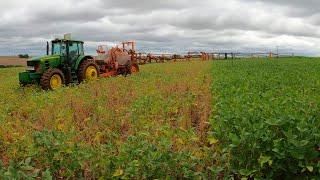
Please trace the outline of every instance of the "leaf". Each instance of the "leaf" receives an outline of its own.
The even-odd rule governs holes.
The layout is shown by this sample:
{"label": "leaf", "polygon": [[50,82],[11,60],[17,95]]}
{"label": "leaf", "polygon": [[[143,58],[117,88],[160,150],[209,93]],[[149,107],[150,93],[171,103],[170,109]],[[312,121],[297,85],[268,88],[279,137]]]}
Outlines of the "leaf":
{"label": "leaf", "polygon": [[302,133],[306,132],[307,130],[308,132],[308,128],[305,128],[304,126],[304,128],[297,126],[298,131]]}
{"label": "leaf", "polygon": [[122,169],[118,169],[114,172],[113,177],[118,177],[122,175],[123,175],[123,170]]}
{"label": "leaf", "polygon": [[271,166],[273,162],[270,156],[266,156],[260,155],[260,158],[258,160],[261,168],[262,166],[263,168],[264,164],[268,163],[269,166]]}
{"label": "leaf", "polygon": [[57,125],[57,130],[59,131],[63,131],[64,127],[65,128],[64,124],[60,123]]}
{"label": "leaf", "polygon": [[303,140],[299,142],[301,143],[299,144],[301,148],[302,147],[305,146],[310,143],[309,142],[308,140]]}
{"label": "leaf", "polygon": [[220,141],[214,138],[215,137],[212,137],[208,138],[208,140],[210,144],[211,145],[212,145],[216,144]]}
{"label": "leaf", "polygon": [[31,157],[28,157],[25,161],[25,165],[29,165],[31,161]]}
{"label": "leaf", "polygon": [[291,140],[292,144],[293,144],[297,147],[303,147],[309,144],[309,141],[305,140],[297,141],[299,140]]}
{"label": "leaf", "polygon": [[38,177],[40,170],[41,169],[35,169],[34,167],[32,174],[30,175],[34,178]]}
{"label": "leaf", "polygon": [[252,175],[256,172],[258,171],[256,170],[242,169],[238,172],[243,176],[244,176],[248,177]]}
{"label": "leaf", "polygon": [[229,133],[229,137],[232,142],[232,144],[233,144],[237,146],[240,144],[240,140],[238,136],[232,133]]}
{"label": "leaf", "polygon": [[308,166],[305,168],[307,168],[309,172],[313,172],[313,166]]}
{"label": "leaf", "polygon": [[94,138],[94,142],[98,143],[102,143],[101,142],[103,138],[103,134],[101,132],[97,132]]}
{"label": "leaf", "polygon": [[66,153],[70,154],[74,153],[73,152],[71,148],[67,148],[65,151]]}
{"label": "leaf", "polygon": [[34,170],[34,167],[27,165],[26,166],[22,166],[21,169],[25,171],[30,171]]}
{"label": "leaf", "polygon": [[177,141],[180,145],[184,145],[185,143],[183,139],[179,138],[178,137]]}
{"label": "leaf", "polygon": [[52,180],[52,178],[51,173],[49,169],[45,169],[47,170],[44,172],[42,172],[42,179],[47,180]]}
{"label": "leaf", "polygon": [[276,126],[279,126],[281,121],[273,118],[269,119],[265,121],[268,125]]}
{"label": "leaf", "polygon": [[290,156],[292,156],[297,159],[303,160],[305,158],[305,154],[302,152],[298,150],[292,150],[288,152],[292,155]]}

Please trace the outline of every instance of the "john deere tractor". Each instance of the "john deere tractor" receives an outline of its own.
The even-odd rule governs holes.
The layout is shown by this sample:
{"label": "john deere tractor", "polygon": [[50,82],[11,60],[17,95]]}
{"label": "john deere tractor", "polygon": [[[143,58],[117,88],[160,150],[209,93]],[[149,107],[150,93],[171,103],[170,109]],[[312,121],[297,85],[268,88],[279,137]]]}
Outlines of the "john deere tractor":
{"label": "john deere tractor", "polygon": [[97,79],[100,73],[99,68],[92,56],[85,55],[83,46],[84,42],[81,41],[71,40],[71,38],[66,38],[62,39],[56,39],[51,42],[51,53],[49,53],[49,42],[47,42],[47,56],[33,58],[27,61],[27,71],[19,74],[19,80],[21,85],[34,84],[39,84],[45,90],[53,90],[61,87],[68,84],[73,83],[80,83],[85,80]]}

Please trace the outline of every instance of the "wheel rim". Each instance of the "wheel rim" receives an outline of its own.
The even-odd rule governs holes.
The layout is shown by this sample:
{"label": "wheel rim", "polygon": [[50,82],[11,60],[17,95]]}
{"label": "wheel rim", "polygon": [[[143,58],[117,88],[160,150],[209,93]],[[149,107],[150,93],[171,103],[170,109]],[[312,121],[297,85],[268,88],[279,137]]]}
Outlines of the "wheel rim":
{"label": "wheel rim", "polygon": [[85,74],[86,78],[86,80],[92,80],[97,79],[98,75],[98,74],[97,70],[95,66],[89,66],[86,70]]}
{"label": "wheel rim", "polygon": [[133,65],[132,67],[131,65],[131,73],[135,73],[139,72],[139,69],[135,66],[137,65]]}
{"label": "wheel rim", "polygon": [[62,87],[62,79],[60,75],[56,74],[55,74],[51,77],[50,81],[50,85],[52,89],[56,89]]}

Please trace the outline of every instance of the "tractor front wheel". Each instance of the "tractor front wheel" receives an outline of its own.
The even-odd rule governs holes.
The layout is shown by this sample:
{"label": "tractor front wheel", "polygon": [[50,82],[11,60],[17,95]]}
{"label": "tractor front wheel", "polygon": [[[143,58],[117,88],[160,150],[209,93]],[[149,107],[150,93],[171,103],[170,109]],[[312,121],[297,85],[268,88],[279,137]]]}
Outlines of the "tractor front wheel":
{"label": "tractor front wheel", "polygon": [[54,90],[62,87],[65,83],[65,79],[64,75],[62,71],[58,69],[49,69],[42,75],[40,80],[40,84],[43,90]]}
{"label": "tractor front wheel", "polygon": [[95,60],[86,60],[80,64],[78,71],[78,77],[79,83],[80,83],[86,80],[94,80],[98,79],[100,72],[99,74],[99,69],[97,64],[93,61]]}

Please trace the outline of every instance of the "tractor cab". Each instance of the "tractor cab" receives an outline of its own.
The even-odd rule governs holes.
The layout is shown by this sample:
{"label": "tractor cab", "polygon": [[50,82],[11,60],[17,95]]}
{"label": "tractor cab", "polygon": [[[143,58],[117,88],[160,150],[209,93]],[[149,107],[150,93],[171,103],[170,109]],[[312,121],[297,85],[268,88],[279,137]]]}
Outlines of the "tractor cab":
{"label": "tractor cab", "polygon": [[[79,57],[84,55],[84,51],[83,44],[85,44],[81,41],[70,40],[62,39],[56,39],[52,41],[51,46],[51,55],[57,55],[61,56],[64,60],[68,61],[69,60],[73,61],[77,59]],[[49,45],[47,45],[47,55],[49,55]]]}

